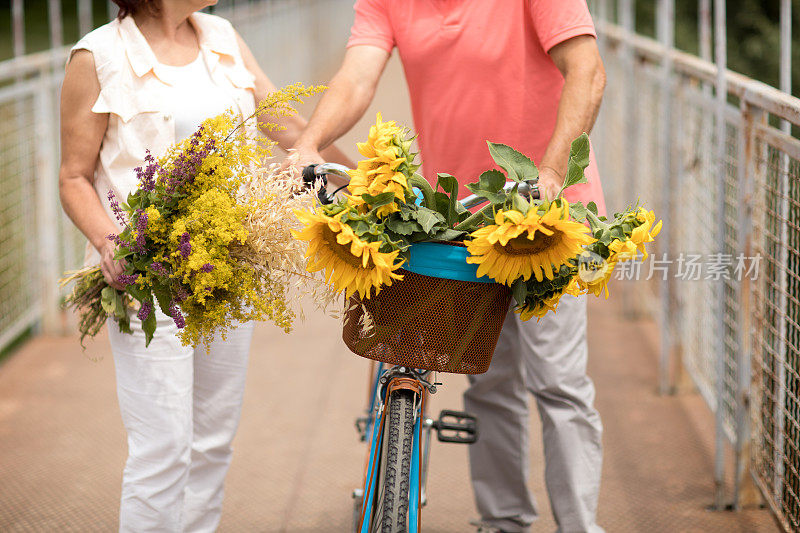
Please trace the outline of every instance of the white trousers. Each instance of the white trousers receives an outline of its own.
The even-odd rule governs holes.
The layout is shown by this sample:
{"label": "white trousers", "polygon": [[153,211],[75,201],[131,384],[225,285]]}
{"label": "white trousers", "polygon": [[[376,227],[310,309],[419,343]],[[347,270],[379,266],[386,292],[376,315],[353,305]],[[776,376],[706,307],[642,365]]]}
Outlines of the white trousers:
{"label": "white trousers", "polygon": [[181,345],[172,319],[158,312],[155,337],[146,349],[139,321],[133,316],[131,320],[133,335],[121,334],[115,321],[108,320],[109,334],[115,365],[119,405],[128,440],[128,457],[124,468],[120,512],[120,531],[174,533],[215,531],[220,521],[224,481],[231,459],[231,443],[239,423],[253,323],[246,323],[229,332],[226,340],[215,339],[207,351],[205,345],[195,349]]}
{"label": "white trousers", "polygon": [[586,374],[587,353],[586,334],[586,299],[565,295],[561,299],[557,314],[550,313],[539,321],[520,322],[518,314],[510,312],[503,326],[489,370],[485,374],[470,376],[470,386],[464,394],[465,409],[478,417],[480,434],[478,441],[469,447],[471,477],[477,508],[484,522],[507,532],[525,532],[539,514],[528,486],[529,456],[528,392],[535,398],[542,423],[545,463],[545,479],[552,510],[560,533],[599,533],[603,531],[595,522],[602,458],[601,436],[602,426],[598,412],[593,408],[594,386]]}

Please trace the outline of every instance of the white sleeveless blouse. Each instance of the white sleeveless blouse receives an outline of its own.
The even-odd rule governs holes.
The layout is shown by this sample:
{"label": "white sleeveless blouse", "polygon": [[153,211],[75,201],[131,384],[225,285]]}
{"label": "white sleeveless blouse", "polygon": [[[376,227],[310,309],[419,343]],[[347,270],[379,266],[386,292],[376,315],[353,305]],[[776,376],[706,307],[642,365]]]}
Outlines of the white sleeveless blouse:
{"label": "white sleeveless blouse", "polygon": [[[131,17],[113,21],[89,33],[73,47],[73,51],[83,49],[92,52],[101,91],[91,111],[97,113],[109,113],[109,123],[101,146],[94,178],[94,186],[109,217],[116,222],[107,196],[110,189],[121,202],[139,186],[133,168],[143,165],[147,149],[156,157],[163,155],[168,147],[191,133],[203,120],[231,108],[245,118],[255,112],[254,75],[245,68],[234,30],[229,22],[216,16],[196,12],[190,19],[199,36],[200,54],[197,61],[184,67],[171,67],[160,63]],[[204,83],[201,92],[206,100],[203,106],[189,93],[190,79]],[[100,257],[95,248],[87,243],[85,266],[99,263]]]}

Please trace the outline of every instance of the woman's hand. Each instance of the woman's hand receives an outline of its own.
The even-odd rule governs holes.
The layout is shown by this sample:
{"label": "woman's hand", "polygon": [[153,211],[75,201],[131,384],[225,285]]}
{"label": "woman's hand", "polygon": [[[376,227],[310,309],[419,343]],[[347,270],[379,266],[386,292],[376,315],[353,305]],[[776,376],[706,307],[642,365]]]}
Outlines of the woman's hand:
{"label": "woman's hand", "polygon": [[101,256],[100,268],[106,282],[115,289],[123,290],[124,286],[118,281],[120,275],[124,274],[126,262],[122,260],[115,259],[116,245],[108,239],[98,250]]}

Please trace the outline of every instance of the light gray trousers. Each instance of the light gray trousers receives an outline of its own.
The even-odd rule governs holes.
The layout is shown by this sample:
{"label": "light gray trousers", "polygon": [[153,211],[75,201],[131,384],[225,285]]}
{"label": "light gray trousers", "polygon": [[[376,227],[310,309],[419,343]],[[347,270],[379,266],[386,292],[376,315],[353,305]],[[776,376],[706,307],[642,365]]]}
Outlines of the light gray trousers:
{"label": "light gray trousers", "polygon": [[477,509],[485,523],[509,532],[526,532],[539,513],[528,486],[529,457],[528,392],[535,397],[542,423],[545,461],[545,479],[552,510],[560,533],[586,532],[597,533],[604,531],[595,523],[602,459],[602,426],[598,412],[593,408],[594,386],[586,374],[587,353],[586,332],[586,299],[564,295],[556,314],[550,313],[539,321],[520,322],[518,314],[509,312],[500,335],[490,368],[485,374],[469,376],[470,386],[464,394],[465,409],[479,418],[479,440],[469,447],[471,477]]}

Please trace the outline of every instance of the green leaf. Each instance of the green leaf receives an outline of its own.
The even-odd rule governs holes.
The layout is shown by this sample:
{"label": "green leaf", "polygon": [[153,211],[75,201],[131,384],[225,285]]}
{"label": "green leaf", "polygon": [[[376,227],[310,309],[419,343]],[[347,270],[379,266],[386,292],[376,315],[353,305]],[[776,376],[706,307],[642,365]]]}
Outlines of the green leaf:
{"label": "green leaf", "polygon": [[462,240],[467,233],[463,231],[459,231],[451,228],[446,228],[434,234],[430,238],[431,240],[446,241],[451,241]]}
{"label": "green leaf", "polygon": [[126,206],[132,211],[139,208],[141,199],[138,194],[130,193],[127,198]]}
{"label": "green leaf", "polygon": [[137,284],[132,284],[127,286],[125,290],[131,297],[140,302],[151,299],[151,294],[149,290],[140,288]]}
{"label": "green leaf", "polygon": [[150,312],[148,316],[142,323],[142,329],[145,334],[146,348],[153,338],[156,327],[156,312]]}
{"label": "green leaf", "polygon": [[115,291],[115,298],[114,305],[115,303],[114,316],[118,319],[120,319],[127,316],[127,315],[123,299],[121,295]]}
{"label": "green leaf", "polygon": [[473,194],[487,199],[490,203],[495,204],[505,203],[507,195],[503,190],[506,180],[505,174],[497,170],[489,170],[480,175],[478,182],[465,185]]}
{"label": "green leaf", "polygon": [[581,202],[570,203],[570,214],[576,221],[580,222],[584,222],[586,219],[588,210]]}
{"label": "green leaf", "polygon": [[516,279],[513,283],[511,287],[513,296],[518,305],[523,306],[528,292],[526,283],[521,277]]}
{"label": "green leaf", "polygon": [[518,195],[516,192],[510,195],[511,200],[513,209],[514,209],[524,214],[528,212],[530,205],[528,201],[519,194]]}
{"label": "green leaf", "polygon": [[583,133],[572,142],[570,151],[567,174],[562,190],[573,185],[588,182],[584,174],[584,170],[589,164],[589,139],[587,133]]}
{"label": "green leaf", "polygon": [[538,178],[538,169],[531,159],[514,149],[504,144],[487,141],[490,153],[497,164],[507,172],[509,178],[519,182]]}
{"label": "green leaf", "polygon": [[478,183],[481,189],[490,192],[501,192],[506,182],[506,176],[498,170],[493,169],[484,172],[480,175]]}
{"label": "green leaf", "polygon": [[350,224],[349,224],[353,230],[358,236],[362,236],[370,231],[371,225],[367,222],[363,220],[357,220]]}
{"label": "green leaf", "polygon": [[[452,226],[458,222],[458,212],[456,207],[458,195],[459,185],[457,179],[452,175],[443,173],[439,173],[438,175],[437,188],[440,187],[445,191],[447,198],[447,208],[444,213],[447,225]],[[437,200],[437,208],[438,206],[438,198]]]}
{"label": "green leaf", "polygon": [[117,321],[120,332],[127,334],[133,334],[130,325],[130,320],[127,314],[123,318],[119,318]]}
{"label": "green leaf", "polygon": [[113,315],[116,307],[116,291],[112,286],[107,286],[102,289],[101,294],[101,305],[104,311],[109,315]]}
{"label": "green leaf", "polygon": [[615,226],[610,229],[610,234],[612,238],[622,240],[624,241],[626,238],[624,231],[621,227],[617,226]]}
{"label": "green leaf", "polygon": [[386,192],[373,196],[365,193],[361,195],[362,199],[372,208],[380,207],[392,203],[394,200],[395,196],[393,192]]}
{"label": "green leaf", "polygon": [[402,235],[410,235],[416,231],[421,231],[421,226],[414,220],[404,220],[400,217],[393,217],[386,221],[386,228],[396,233]]}
{"label": "green leaf", "polygon": [[425,233],[429,233],[437,224],[445,222],[444,216],[437,212],[427,208],[421,207],[418,210],[416,217],[417,221],[420,225]]}
{"label": "green leaf", "polygon": [[448,213],[450,201],[450,197],[446,194],[442,192],[438,191],[433,194],[435,206],[428,206],[441,214],[446,218]]}
{"label": "green leaf", "polygon": [[598,209],[596,203],[592,201],[590,201],[586,206],[587,209],[595,215],[599,214],[598,213]]}
{"label": "green leaf", "polygon": [[[171,296],[171,292],[168,287],[160,284],[153,284],[152,289],[153,294],[154,294],[163,313],[169,316],[169,308],[172,300]],[[155,313],[151,313],[151,317],[152,315]]]}

